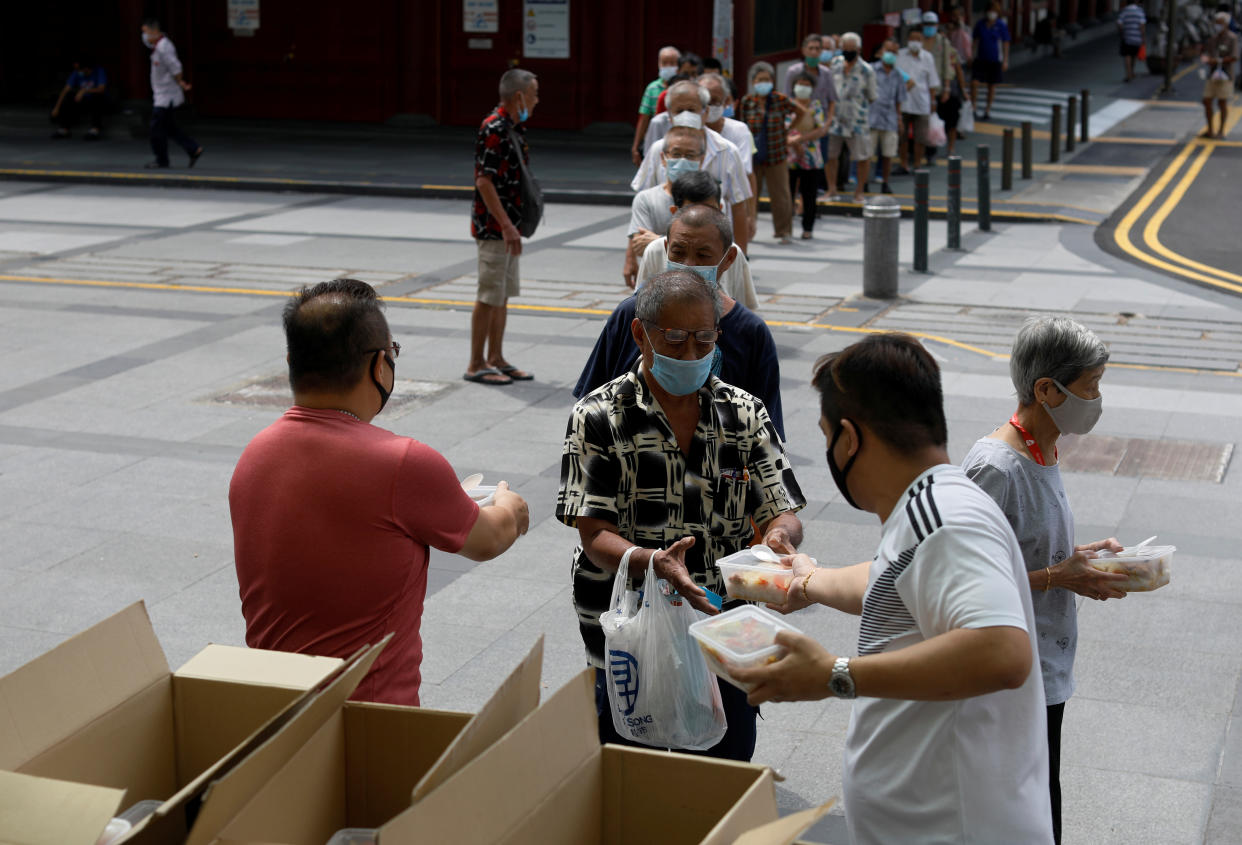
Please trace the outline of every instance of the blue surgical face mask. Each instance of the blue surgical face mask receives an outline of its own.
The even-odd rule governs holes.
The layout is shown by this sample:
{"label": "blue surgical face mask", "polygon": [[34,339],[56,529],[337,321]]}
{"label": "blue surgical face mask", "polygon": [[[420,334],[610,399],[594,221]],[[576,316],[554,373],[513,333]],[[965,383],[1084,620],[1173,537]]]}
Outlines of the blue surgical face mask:
{"label": "blue surgical face mask", "polygon": [[896,55],[891,51],[885,51],[882,56],[882,63],[891,67],[895,65],[896,59]]}
{"label": "blue surgical face mask", "polygon": [[519,108],[517,117],[518,123],[525,123],[529,117],[529,111],[525,106],[524,97],[523,101]]}
{"label": "blue surgical face mask", "polygon": [[665,164],[667,177],[669,182],[675,181],[678,177],[687,173],[698,171],[700,168],[700,162],[694,160],[682,158],[667,158]]}
{"label": "blue surgical face mask", "polygon": [[754,84],[755,92],[760,96],[765,97],[771,94],[773,89],[773,83],[769,81],[767,82],[758,82]]}
{"label": "blue surgical face mask", "polygon": [[733,105],[731,104],[725,106],[724,109],[723,116],[727,118],[733,118],[735,114]]}
{"label": "blue surgical face mask", "polygon": [[677,74],[677,66],[660,66],[658,69],[658,75],[660,79],[666,82]]}
{"label": "blue surgical face mask", "polygon": [[687,265],[673,261],[666,258],[666,271],[677,270],[687,270],[698,274],[715,290],[718,285],[718,270],[719,264],[715,265],[701,266]]}
{"label": "blue surgical face mask", "polygon": [[937,27],[934,25],[923,26],[923,34],[928,37],[934,37],[937,33]]}
{"label": "blue surgical face mask", "polygon": [[698,359],[682,360],[662,355],[653,349],[653,363],[650,371],[660,387],[670,394],[676,396],[686,396],[694,393],[705,384],[710,375],[715,358],[715,350]]}

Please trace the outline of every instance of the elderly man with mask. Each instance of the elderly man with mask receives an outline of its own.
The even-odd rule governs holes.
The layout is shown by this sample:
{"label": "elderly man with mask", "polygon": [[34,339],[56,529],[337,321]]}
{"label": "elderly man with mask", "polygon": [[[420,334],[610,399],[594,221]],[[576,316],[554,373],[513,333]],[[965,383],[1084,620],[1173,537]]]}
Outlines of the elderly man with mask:
{"label": "elderly man with mask", "polygon": [[[921,30],[912,30],[908,35],[907,48],[900,51],[897,58],[897,68],[909,76],[914,85],[910,89],[902,107],[903,125],[899,147],[902,166],[912,170],[923,165],[930,117],[934,102],[938,96],[942,81],[936,71],[934,58],[930,52],[924,49],[924,37]],[[912,129],[914,137],[914,154],[911,160],[905,137]]]}
{"label": "elderly man with mask", "polygon": [[871,133],[869,118],[870,104],[877,98],[877,83],[874,68],[860,58],[861,40],[857,34],[850,32],[841,36],[842,54],[833,59],[829,67],[838,95],[837,108],[828,133],[828,155],[825,164],[827,183],[830,191],[835,189],[840,154],[843,146],[847,148],[858,169],[854,200],[861,204],[868,179],[871,151],[870,147]]}
{"label": "elderly man with mask", "polygon": [[[748,201],[752,194],[742,152],[722,135],[706,127],[704,119],[711,96],[707,90],[690,81],[683,81],[675,84],[668,89],[667,103],[671,126],[683,126],[705,134],[705,152],[701,167],[720,182],[725,213],[732,219],[735,237],[745,252],[749,234]],[[665,142],[661,139],[650,147],[630,186],[636,192],[661,184],[666,179],[661,162]]]}
{"label": "elderly man with mask", "polygon": [[685,127],[675,127],[666,137],[661,153],[666,179],[662,184],[643,190],[636,194],[632,202],[623,270],[623,276],[627,286],[634,289],[639,261],[648,245],[667,231],[673,215],[673,182],[680,176],[699,171],[705,152],[705,134]]}
{"label": "elderly man with mask", "polygon": [[[605,684],[604,637],[598,618],[609,606],[615,572],[622,566],[638,581],[652,562],[656,574],[697,610],[716,613],[704,590],[725,591],[715,562],[752,544],[757,526],[768,546],[790,551],[801,542],[802,526],[795,514],[805,503],[782,445],[762,401],[710,374],[716,342],[721,336],[721,300],[697,273],[682,268],[658,275],[639,291],[630,333],[640,353],[630,370],[580,400],[572,411],[564,446],[556,518],[577,530],[581,545],[575,550],[572,577],[574,602],[589,664],[597,669],[596,697],[601,741],[625,744],[614,728]],[[729,730],[719,744],[703,753],[709,756],[748,761],[754,753],[756,713],[738,687],[719,681]]]}
{"label": "elderly man with mask", "polygon": [[656,113],[658,100],[668,87],[669,80],[678,73],[681,56],[679,49],[672,46],[664,46],[658,53],[658,76],[645,87],[638,111],[638,118],[631,153],[633,163],[636,167],[642,162],[644,154],[641,144],[652,118]]}

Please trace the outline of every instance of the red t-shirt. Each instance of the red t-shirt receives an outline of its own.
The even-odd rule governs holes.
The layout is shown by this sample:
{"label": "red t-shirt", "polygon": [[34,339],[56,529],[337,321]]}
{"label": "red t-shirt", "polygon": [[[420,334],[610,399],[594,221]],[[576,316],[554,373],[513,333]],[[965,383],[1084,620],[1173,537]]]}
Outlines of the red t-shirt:
{"label": "red t-shirt", "polygon": [[420,626],[426,592],[429,545],[453,554],[461,550],[478,516],[480,508],[463,492],[451,466],[439,453],[422,443],[357,420],[341,412],[294,406],[250,442],[235,468],[229,491],[237,570],[248,646],[344,658],[393,632],[394,636],[352,698],[405,705],[418,705],[422,648]]}

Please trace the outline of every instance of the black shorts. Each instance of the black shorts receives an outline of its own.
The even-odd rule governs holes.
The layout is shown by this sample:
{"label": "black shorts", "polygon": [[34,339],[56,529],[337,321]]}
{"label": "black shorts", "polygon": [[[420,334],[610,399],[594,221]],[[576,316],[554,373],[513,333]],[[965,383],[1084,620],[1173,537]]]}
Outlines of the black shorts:
{"label": "black shorts", "polygon": [[1137,57],[1141,45],[1133,45],[1123,42],[1120,43],[1120,55],[1123,57]]}
{"label": "black shorts", "polygon": [[1002,80],[1002,63],[997,61],[990,61],[979,58],[975,58],[973,65],[973,79],[978,82],[991,85],[1000,83]]}
{"label": "black shorts", "polygon": [[948,100],[938,103],[936,109],[938,115],[942,120],[948,130],[955,130],[958,125],[960,117],[962,105],[962,100],[954,94],[951,94]]}

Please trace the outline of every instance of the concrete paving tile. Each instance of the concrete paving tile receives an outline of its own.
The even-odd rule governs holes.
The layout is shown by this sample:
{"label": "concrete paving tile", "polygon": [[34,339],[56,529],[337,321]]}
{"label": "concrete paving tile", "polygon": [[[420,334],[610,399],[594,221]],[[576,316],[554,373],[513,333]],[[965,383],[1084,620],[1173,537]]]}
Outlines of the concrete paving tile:
{"label": "concrete paving tile", "polygon": [[1211,814],[1203,840],[1204,845],[1234,845],[1242,840],[1242,789],[1224,786],[1218,786],[1213,789]]}
{"label": "concrete paving tile", "polygon": [[[1164,532],[1166,541],[1180,546],[1177,535],[1200,538],[1242,539],[1242,525],[1236,518],[1237,510],[1236,503],[1186,496],[1167,496],[1137,491],[1131,500],[1121,527],[1127,536],[1145,537],[1157,532]],[[1175,529],[1173,535],[1165,531],[1166,526]],[[1204,550],[1193,550],[1192,553],[1212,553]]]}
{"label": "concrete paving tile", "polygon": [[1175,654],[1184,651],[1196,651],[1213,654],[1237,655],[1237,642],[1242,642],[1242,614],[1238,613],[1236,604],[1183,599],[1162,595],[1168,588],[1154,592],[1133,594],[1120,601],[1096,602],[1087,601],[1079,607],[1079,630],[1096,632],[1096,638],[1106,631],[1110,639],[1120,642],[1149,642],[1158,634],[1162,650]]}
{"label": "concrete paving tile", "polygon": [[[451,675],[482,652],[485,648],[505,633],[507,629],[499,626],[493,627],[464,622],[464,617],[461,624],[429,619],[425,615],[421,631],[424,655],[421,670],[423,678],[429,683],[441,684]],[[451,585],[436,594],[436,598],[452,589]]]}
{"label": "concrete paving tile", "polygon": [[0,566],[10,570],[20,570],[28,572],[40,572],[48,569],[100,545],[115,536],[115,532],[83,528],[62,522],[42,524],[14,518],[0,522],[0,536],[4,536],[4,543],[0,550]]}
{"label": "concrete paving tile", "polygon": [[1222,785],[1239,790],[1238,799],[1242,799],[1242,719],[1236,713],[1230,720],[1221,757],[1221,764],[1216,783]]}
{"label": "concrete paving tile", "polygon": [[172,668],[180,666],[209,643],[238,646],[245,646],[245,623],[242,614],[238,583],[234,566],[230,562],[204,578],[165,598],[148,603],[148,610],[159,640]]}
{"label": "concrete paving tile", "polygon": [[842,768],[843,738],[816,733],[803,733],[798,738],[798,744],[784,762],[780,772],[785,778],[781,786],[787,800],[795,796],[803,802],[798,806],[782,806],[782,810],[801,809],[823,803],[831,798],[842,794],[843,774]]}
{"label": "concrete paving tile", "polygon": [[158,228],[191,226],[239,215],[277,209],[296,200],[288,195],[237,191],[203,193],[197,190],[135,187],[133,191],[120,192],[106,187],[73,186],[55,192],[0,199],[0,218],[13,218],[29,221],[88,224],[105,219],[114,224]]}
{"label": "concrete paving tile", "polygon": [[498,578],[492,569],[481,567],[467,573],[437,594],[434,601],[428,601],[424,615],[424,625],[459,624],[468,619],[483,627],[509,630],[528,618],[560,591],[564,589],[565,585],[525,579]]}
{"label": "concrete paving tile", "polygon": [[1211,785],[1143,774],[1067,764],[1063,761],[1061,773],[1063,800],[1063,831],[1065,843],[1142,843],[1146,845],[1175,845],[1201,841],[1210,809],[1213,791]]}
{"label": "concrete paving tile", "polygon": [[1173,559],[1169,586],[1160,589],[1168,598],[1237,605],[1242,604],[1242,560],[1234,556],[1208,557],[1185,554],[1180,550]]}

